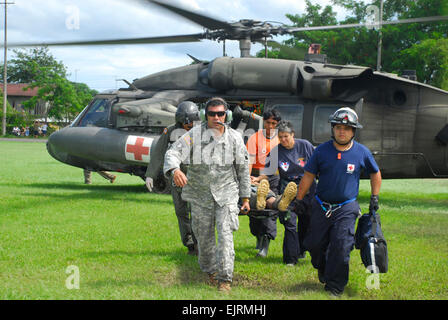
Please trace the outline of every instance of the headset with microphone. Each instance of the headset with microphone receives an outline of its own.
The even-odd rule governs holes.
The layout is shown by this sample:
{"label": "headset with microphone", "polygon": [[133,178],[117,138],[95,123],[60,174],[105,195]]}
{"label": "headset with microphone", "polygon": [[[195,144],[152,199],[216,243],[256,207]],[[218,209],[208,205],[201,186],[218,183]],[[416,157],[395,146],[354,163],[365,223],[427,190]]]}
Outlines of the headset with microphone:
{"label": "headset with microphone", "polygon": [[225,118],[225,124],[231,123],[232,119],[232,112],[229,108],[227,102],[223,99],[219,97],[215,97],[213,98],[212,98],[207,101],[204,109],[200,110],[200,118],[203,122],[207,121],[208,115],[207,117],[208,108],[211,106],[216,106],[223,105],[225,108],[226,117]]}

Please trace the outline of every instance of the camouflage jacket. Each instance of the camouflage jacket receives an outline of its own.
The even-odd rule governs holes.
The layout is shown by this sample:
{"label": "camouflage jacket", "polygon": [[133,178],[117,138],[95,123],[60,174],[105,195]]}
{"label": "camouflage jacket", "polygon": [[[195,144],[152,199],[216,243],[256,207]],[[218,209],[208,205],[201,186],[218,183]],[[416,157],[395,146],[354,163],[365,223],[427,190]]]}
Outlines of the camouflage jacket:
{"label": "camouflage jacket", "polygon": [[[171,145],[182,135],[187,131],[178,125],[174,124],[166,128],[165,129],[160,137],[157,138],[151,146],[150,159],[145,176],[154,179],[156,179],[162,171],[164,162],[164,157],[166,152]],[[181,170],[185,173],[187,172],[187,166],[181,166]]]}
{"label": "camouflage jacket", "polygon": [[180,164],[188,164],[187,184],[182,191],[182,198],[186,201],[195,202],[203,204],[215,201],[219,206],[235,203],[239,197],[250,198],[250,179],[248,167],[248,153],[241,135],[227,125],[222,136],[215,138],[212,130],[208,129],[205,122],[199,126],[196,126],[176,141],[166,153],[163,171],[166,176],[174,168],[180,168]]}

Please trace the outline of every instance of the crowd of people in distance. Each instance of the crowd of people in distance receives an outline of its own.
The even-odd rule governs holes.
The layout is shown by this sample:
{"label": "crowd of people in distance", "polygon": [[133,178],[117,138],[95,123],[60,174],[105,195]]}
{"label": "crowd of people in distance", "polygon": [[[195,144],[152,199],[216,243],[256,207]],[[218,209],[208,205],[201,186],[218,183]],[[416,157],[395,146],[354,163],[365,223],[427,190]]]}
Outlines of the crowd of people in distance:
{"label": "crowd of people in distance", "polygon": [[20,129],[18,126],[14,126],[12,130],[12,134],[15,136],[29,137],[30,136],[34,137],[34,138],[46,136],[47,134],[48,129],[48,125],[46,122],[40,123],[39,121],[35,121],[32,127],[26,126],[22,126]]}

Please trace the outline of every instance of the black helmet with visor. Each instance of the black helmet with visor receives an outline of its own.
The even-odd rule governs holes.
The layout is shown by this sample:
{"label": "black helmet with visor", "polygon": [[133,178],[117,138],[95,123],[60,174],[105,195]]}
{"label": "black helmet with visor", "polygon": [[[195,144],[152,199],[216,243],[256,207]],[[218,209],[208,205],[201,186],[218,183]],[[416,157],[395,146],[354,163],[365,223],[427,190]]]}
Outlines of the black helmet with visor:
{"label": "black helmet with visor", "polygon": [[199,111],[198,107],[194,102],[188,101],[183,101],[178,105],[177,110],[175,116],[175,120],[177,124],[184,125],[189,124],[200,120],[199,115]]}

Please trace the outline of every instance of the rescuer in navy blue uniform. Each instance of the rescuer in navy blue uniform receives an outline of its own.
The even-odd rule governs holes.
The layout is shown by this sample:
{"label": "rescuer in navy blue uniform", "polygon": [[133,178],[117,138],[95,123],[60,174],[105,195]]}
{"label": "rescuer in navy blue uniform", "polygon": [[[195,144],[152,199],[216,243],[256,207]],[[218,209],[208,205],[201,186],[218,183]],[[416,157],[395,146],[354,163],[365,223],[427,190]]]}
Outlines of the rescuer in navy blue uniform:
{"label": "rescuer in navy blue uniform", "polygon": [[[266,165],[259,179],[266,179],[268,175],[278,174],[280,177],[280,184],[279,188],[280,194],[287,195],[292,191],[288,189],[289,182],[293,182],[298,186],[304,174],[304,167],[314,151],[313,145],[307,140],[294,138],[295,133],[293,129],[292,124],[288,121],[280,121],[277,127],[279,140],[280,143],[272,149],[267,157]],[[305,258],[305,250],[303,242],[309,223],[310,208],[310,203],[314,194],[314,182],[310,188],[310,192],[305,197],[304,202],[304,210],[297,214],[291,205],[288,215],[283,214],[279,215],[280,222],[284,225],[285,229],[283,244],[283,262],[288,265],[293,265],[297,264],[299,258]],[[294,185],[293,194],[291,200],[296,197],[297,189]]]}
{"label": "rescuer in navy blue uniform", "polygon": [[349,280],[349,265],[350,253],[354,246],[355,222],[360,213],[360,208],[357,200],[360,176],[363,171],[370,175],[371,185],[371,193],[370,208],[378,210],[378,196],[381,184],[381,173],[371,153],[368,148],[353,140],[357,129],[362,128],[355,111],[349,108],[339,108],[330,118],[332,129],[332,140],[322,144],[316,148],[311,158],[305,166],[305,174],[300,183],[296,203],[296,207],[300,209],[305,195],[312,184],[314,178],[318,177],[318,181],[315,198],[313,199],[311,219],[308,233],[305,240],[305,246],[310,252],[313,266],[317,269],[320,282],[325,283],[325,290],[336,296],[341,295]]}

